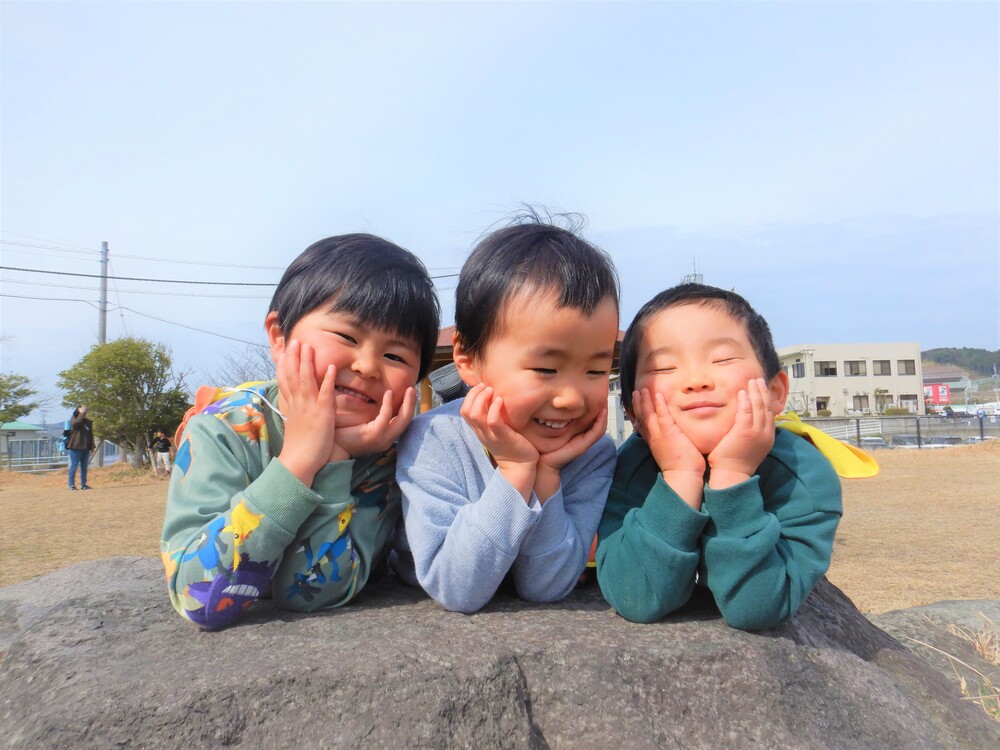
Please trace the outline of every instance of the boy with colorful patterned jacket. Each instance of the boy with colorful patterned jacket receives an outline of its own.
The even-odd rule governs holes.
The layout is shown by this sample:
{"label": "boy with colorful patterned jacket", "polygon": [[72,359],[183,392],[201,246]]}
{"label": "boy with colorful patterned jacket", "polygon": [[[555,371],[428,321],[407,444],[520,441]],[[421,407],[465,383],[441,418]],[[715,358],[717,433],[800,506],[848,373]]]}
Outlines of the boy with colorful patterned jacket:
{"label": "boy with colorful patterned jacket", "polygon": [[233,623],[260,597],[270,594],[280,608],[307,611],[348,603],[383,565],[392,532],[400,516],[400,496],[395,480],[395,442],[411,421],[415,404],[414,384],[427,373],[436,341],[439,313],[432,283],[419,260],[403,249],[371,235],[346,235],[315,242],[289,266],[276,290],[265,324],[278,379],[217,391],[202,389],[192,415],[180,429],[161,543],[171,601],[181,615],[210,630]]}

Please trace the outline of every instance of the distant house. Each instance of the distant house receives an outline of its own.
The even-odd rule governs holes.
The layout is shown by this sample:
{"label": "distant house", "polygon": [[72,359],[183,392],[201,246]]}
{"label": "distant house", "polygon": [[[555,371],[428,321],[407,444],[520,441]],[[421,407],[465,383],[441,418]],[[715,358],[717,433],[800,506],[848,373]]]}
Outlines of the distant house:
{"label": "distant house", "polygon": [[965,395],[971,384],[968,372],[959,366],[929,362],[923,365],[923,384],[925,388],[925,393],[935,407],[958,403],[965,399]]}
{"label": "distant house", "polygon": [[882,413],[889,407],[905,408],[914,414],[924,414],[924,377],[918,342],[894,343],[809,344],[778,348],[781,368],[788,373],[790,385],[787,409],[799,412],[808,411],[814,415],[821,410],[827,410],[834,416],[851,416]]}
{"label": "distant house", "polygon": [[16,441],[29,440],[35,440],[46,436],[43,428],[27,423],[19,421],[14,421],[0,424],[0,454],[6,455],[11,449]]}

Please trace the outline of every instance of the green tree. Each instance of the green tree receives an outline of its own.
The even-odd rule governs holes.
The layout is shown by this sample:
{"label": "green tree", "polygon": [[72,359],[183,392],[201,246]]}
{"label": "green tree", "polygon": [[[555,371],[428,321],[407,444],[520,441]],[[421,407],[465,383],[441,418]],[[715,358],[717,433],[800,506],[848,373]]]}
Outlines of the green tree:
{"label": "green tree", "polygon": [[37,394],[30,379],[22,375],[11,373],[9,374],[0,374],[0,423],[13,422],[28,414],[38,407],[39,403],[26,401]]}
{"label": "green tree", "polygon": [[150,432],[158,427],[168,431],[177,426],[189,404],[183,381],[183,375],[174,375],[170,354],[166,347],[143,339],[124,338],[109,343],[96,345],[74,366],[61,372],[57,384],[65,393],[64,406],[71,408],[80,404],[87,404],[96,437],[113,441],[132,455],[133,464],[138,464],[145,453]]}

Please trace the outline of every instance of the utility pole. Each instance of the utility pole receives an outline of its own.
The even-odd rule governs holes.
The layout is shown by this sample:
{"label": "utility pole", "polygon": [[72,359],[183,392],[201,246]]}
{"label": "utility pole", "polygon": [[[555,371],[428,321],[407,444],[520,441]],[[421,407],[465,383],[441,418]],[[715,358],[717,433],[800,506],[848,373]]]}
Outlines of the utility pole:
{"label": "utility pole", "polygon": [[107,286],[108,264],[108,242],[103,240],[101,252],[101,293],[99,305],[99,344],[106,344],[106,326],[107,304]]}

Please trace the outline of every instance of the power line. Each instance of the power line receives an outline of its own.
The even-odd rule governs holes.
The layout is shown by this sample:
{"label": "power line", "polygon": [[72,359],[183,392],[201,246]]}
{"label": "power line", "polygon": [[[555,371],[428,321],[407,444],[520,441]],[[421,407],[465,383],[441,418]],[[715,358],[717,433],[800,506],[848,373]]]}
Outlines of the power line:
{"label": "power line", "polygon": [[[148,290],[128,290],[115,288],[117,293],[168,296],[192,297],[210,299],[270,299],[270,296],[252,295],[239,295],[205,294]],[[86,286],[6,279],[4,284],[16,284],[46,287],[50,288],[77,289],[99,291],[92,287]]]}
{"label": "power line", "polygon": [[121,308],[138,315],[172,325],[229,340],[261,348],[269,348],[258,342],[252,342],[190,326],[143,313],[128,307]]}
{"label": "power line", "polygon": [[[159,279],[136,277],[114,276],[108,275],[108,279],[158,283],[203,285],[241,286],[276,287],[275,283],[233,282],[226,282]],[[102,278],[101,274],[91,274],[75,272],[64,272],[8,266],[0,266],[0,270],[14,271],[89,278]],[[436,279],[451,278],[459,276],[458,272],[431,276],[432,280]]]}
{"label": "power line", "polygon": [[[124,254],[115,252],[113,257],[154,262],[171,263],[183,265],[196,265],[217,267],[262,270],[284,271],[286,267],[249,265],[241,263],[226,263],[157,257]],[[6,230],[1,230],[5,233],[51,243],[47,245],[41,245],[0,239],[0,244],[21,247],[53,250],[81,254],[99,255],[100,251],[73,245],[62,245],[54,241],[23,234]],[[428,269],[430,273],[449,269]],[[431,279],[439,277],[431,275]]]}
{"label": "power line", "polygon": [[[262,348],[268,348],[258,342],[253,342],[179,323],[147,314],[125,306],[120,306],[114,309],[123,309],[135,314],[161,322],[190,330],[225,339]],[[62,298],[40,297],[21,295],[17,295],[0,292],[0,297],[7,297],[43,301],[69,301],[82,302],[93,307],[97,307],[96,303],[88,300],[73,298]]]}
{"label": "power line", "polygon": [[38,249],[55,250],[61,252],[65,252],[77,254],[90,254],[99,253],[99,251],[81,250],[50,246],[51,245],[42,245],[30,243],[23,243],[4,240],[0,240],[0,244],[21,247]]}
{"label": "power line", "polygon": [[[109,276],[108,279],[147,282],[204,285],[247,286],[273,287],[277,284],[271,283],[231,282],[199,281],[176,280],[118,276]],[[5,266],[0,266],[0,270],[4,270],[37,273],[53,275],[69,276],[91,278],[102,278],[101,274],[91,274],[75,272],[64,272]]]}

